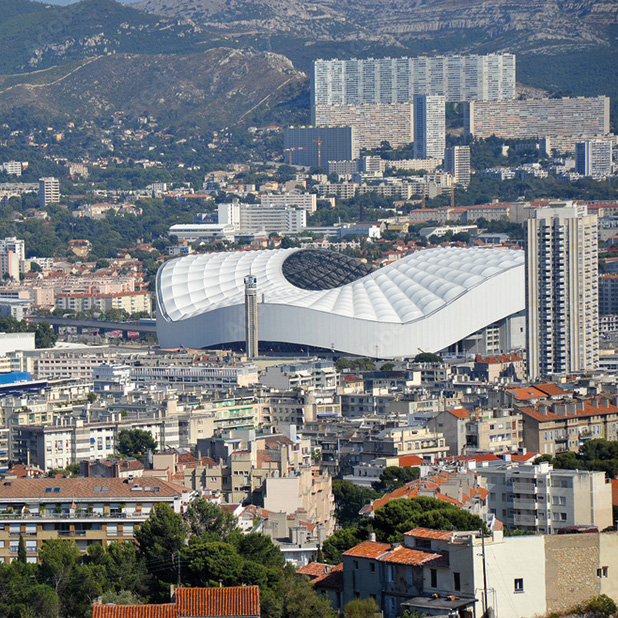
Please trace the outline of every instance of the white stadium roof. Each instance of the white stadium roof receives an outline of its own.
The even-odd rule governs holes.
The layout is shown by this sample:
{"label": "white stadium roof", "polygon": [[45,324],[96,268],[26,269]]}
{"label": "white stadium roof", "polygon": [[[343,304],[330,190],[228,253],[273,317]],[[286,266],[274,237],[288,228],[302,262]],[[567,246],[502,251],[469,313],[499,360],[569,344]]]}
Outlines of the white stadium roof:
{"label": "white stadium roof", "polygon": [[244,341],[244,277],[250,273],[257,278],[258,292],[259,341],[280,342],[325,348],[353,354],[383,357],[414,356],[419,350],[438,351],[495,322],[524,309],[524,252],[519,250],[478,248],[437,248],[416,252],[373,272],[363,264],[344,255],[326,251],[295,249],[216,253],[184,257],[167,262],[157,275],[158,316],[156,323],[161,347],[202,347]]}

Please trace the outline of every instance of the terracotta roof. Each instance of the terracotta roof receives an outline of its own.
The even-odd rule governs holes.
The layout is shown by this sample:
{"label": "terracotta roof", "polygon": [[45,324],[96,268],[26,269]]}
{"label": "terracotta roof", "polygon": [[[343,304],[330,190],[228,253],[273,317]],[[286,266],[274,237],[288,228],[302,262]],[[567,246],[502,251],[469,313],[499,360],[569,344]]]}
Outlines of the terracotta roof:
{"label": "terracotta roof", "polygon": [[383,562],[412,565],[422,565],[442,557],[442,555],[438,553],[431,553],[415,549],[408,548],[400,545],[378,559]]}
{"label": "terracotta roof", "polygon": [[[131,483],[126,479],[118,478],[104,478],[88,477],[84,478],[20,478],[0,483],[0,500],[21,499],[43,499],[47,498],[56,501],[60,498],[68,499],[77,498],[104,498],[109,499],[118,497],[139,499],[161,497],[172,497],[188,490],[183,486],[158,479],[137,479]],[[133,489],[141,486],[140,490]]]}
{"label": "terracotta roof", "polygon": [[426,462],[421,458],[415,455],[410,455],[406,456],[400,456],[398,460],[399,466],[402,467],[417,466],[426,465]]}
{"label": "terracotta roof", "polygon": [[547,395],[544,392],[532,386],[528,387],[507,389],[507,392],[516,399],[521,400],[543,398]]}
{"label": "terracotta roof", "polygon": [[247,617],[260,616],[260,599],[258,586],[238,586],[234,587],[188,588],[176,588],[175,594],[179,617],[207,617],[238,616]]}
{"label": "terracotta roof", "polygon": [[480,355],[475,358],[475,362],[478,364],[501,364],[506,363],[523,361],[522,358],[514,354],[506,354],[504,355],[491,356],[485,357],[481,357]]}
{"label": "terracotta roof", "polygon": [[453,531],[443,531],[435,530],[419,527],[416,528],[406,533],[403,535],[417,538],[436,540],[449,541],[453,535]]}
{"label": "terracotta roof", "polygon": [[570,394],[553,383],[544,383],[542,384],[537,384],[533,385],[534,388],[542,392],[548,396],[562,396]]}
{"label": "terracotta roof", "polygon": [[391,549],[391,545],[387,543],[381,543],[373,541],[365,541],[343,553],[344,556],[360,557],[367,558],[372,558],[376,559]]}
{"label": "terracotta roof", "polygon": [[470,411],[464,408],[459,407],[461,408],[456,408],[447,410],[447,413],[448,412],[454,416],[461,419],[470,417]]}
{"label": "terracotta roof", "polygon": [[343,562],[334,567],[328,572],[314,579],[311,583],[316,587],[329,589],[342,590],[344,585],[343,572]]}
{"label": "terracotta roof", "polygon": [[312,562],[299,568],[296,572],[298,574],[306,575],[312,578],[320,576],[328,572],[331,568],[329,564],[314,562]]}
{"label": "terracotta roof", "polygon": [[175,602],[170,604],[152,605],[136,605],[94,604],[92,618],[178,618],[177,610]]}
{"label": "terracotta roof", "polygon": [[618,413],[618,407],[611,404],[605,399],[601,398],[594,398],[589,400],[576,402],[577,403],[570,402],[570,405],[577,406],[574,412],[569,411],[559,414],[553,411],[556,409],[554,404],[550,407],[545,407],[545,412],[540,411],[540,406],[529,406],[521,409],[522,413],[529,417],[539,421],[550,421],[561,420],[567,418],[587,417]]}

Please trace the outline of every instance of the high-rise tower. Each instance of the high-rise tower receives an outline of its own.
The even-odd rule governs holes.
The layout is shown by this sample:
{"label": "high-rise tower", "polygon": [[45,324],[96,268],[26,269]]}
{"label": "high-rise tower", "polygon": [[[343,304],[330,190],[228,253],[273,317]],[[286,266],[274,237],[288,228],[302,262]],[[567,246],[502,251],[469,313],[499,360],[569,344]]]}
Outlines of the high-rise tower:
{"label": "high-rise tower", "polygon": [[413,105],[414,131],[414,158],[421,159],[431,158],[443,160],[445,148],[445,98],[441,95],[415,95]]}
{"label": "high-rise tower", "polygon": [[51,203],[58,203],[60,200],[59,185],[59,181],[57,178],[49,177],[39,179],[39,202],[40,208],[44,208]]}
{"label": "high-rise tower", "polygon": [[527,332],[528,372],[531,379],[548,376],[595,369],[598,362],[598,224],[596,215],[587,215],[587,206],[575,206],[569,201],[556,207],[540,208],[527,223],[527,251],[526,270],[527,292]]}
{"label": "high-rise tower", "polygon": [[245,330],[246,354],[248,358],[258,358],[258,315],[257,292],[257,278],[251,274],[244,277],[245,291]]}

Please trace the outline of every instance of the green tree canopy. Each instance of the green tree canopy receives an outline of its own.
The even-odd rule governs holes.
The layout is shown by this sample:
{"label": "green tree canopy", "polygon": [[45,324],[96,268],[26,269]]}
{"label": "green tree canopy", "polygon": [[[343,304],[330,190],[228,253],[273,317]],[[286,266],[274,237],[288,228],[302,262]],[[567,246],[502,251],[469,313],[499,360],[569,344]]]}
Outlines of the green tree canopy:
{"label": "green tree canopy", "polygon": [[389,493],[409,483],[418,479],[420,475],[420,469],[416,466],[406,466],[402,467],[394,466],[387,466],[381,474],[379,481],[373,483],[373,488],[378,492],[385,493]]}
{"label": "green tree canopy", "polygon": [[118,437],[117,449],[120,455],[142,459],[148,450],[156,451],[158,444],[149,431],[138,429],[120,430]]}

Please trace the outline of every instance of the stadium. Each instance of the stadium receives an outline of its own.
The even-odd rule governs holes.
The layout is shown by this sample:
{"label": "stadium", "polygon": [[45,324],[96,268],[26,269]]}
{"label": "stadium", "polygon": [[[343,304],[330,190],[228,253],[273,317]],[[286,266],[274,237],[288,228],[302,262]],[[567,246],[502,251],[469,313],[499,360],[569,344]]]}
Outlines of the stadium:
{"label": "stadium", "polygon": [[163,264],[157,275],[157,334],[162,348],[192,347],[244,346],[244,277],[250,274],[257,278],[260,353],[283,345],[296,350],[321,350],[379,358],[407,358],[415,356],[419,350],[430,352],[451,351],[489,353],[520,347],[524,343],[523,312],[525,306],[524,251],[512,249],[475,248],[437,248],[418,251],[377,269],[343,254],[322,249],[289,249],[214,253],[178,258]]}

